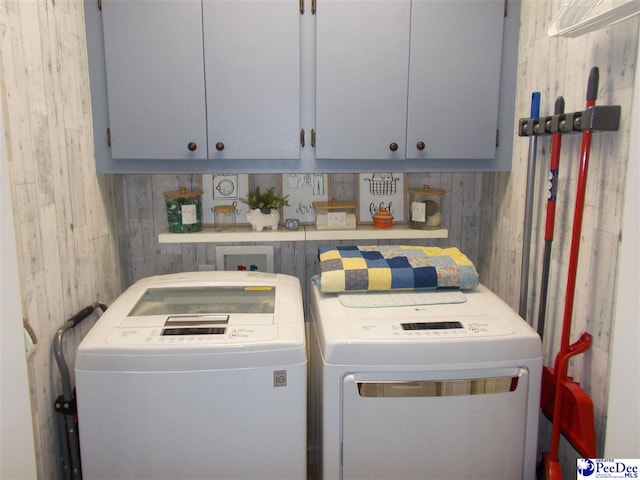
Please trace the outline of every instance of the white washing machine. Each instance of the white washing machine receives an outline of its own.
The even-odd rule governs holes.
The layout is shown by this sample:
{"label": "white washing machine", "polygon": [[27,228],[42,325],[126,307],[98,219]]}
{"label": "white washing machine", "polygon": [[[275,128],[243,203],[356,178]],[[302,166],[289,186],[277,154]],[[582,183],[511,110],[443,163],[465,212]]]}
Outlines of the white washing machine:
{"label": "white washing machine", "polygon": [[307,396],[307,362],[302,298],[299,280],[290,276],[252,272],[195,272],[152,277],[137,282],[123,293],[96,323],[78,347],[75,367],[82,469],[84,479],[302,479],[306,477],[307,451],[306,408]]}
{"label": "white washing machine", "polygon": [[310,294],[310,473],[312,478],[339,479],[507,479],[535,478],[538,421],[542,364],[541,338],[510,307],[485,287],[481,285],[469,292],[444,292],[364,294],[323,294],[313,285]]}

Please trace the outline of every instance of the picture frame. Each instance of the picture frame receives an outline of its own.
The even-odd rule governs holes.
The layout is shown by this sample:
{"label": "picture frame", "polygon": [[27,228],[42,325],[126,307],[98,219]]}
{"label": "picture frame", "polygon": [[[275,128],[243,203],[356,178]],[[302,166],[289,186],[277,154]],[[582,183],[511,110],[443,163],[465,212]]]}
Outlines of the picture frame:
{"label": "picture frame", "polygon": [[356,219],[358,224],[373,224],[372,215],[382,207],[386,208],[394,217],[393,224],[402,224],[406,223],[406,201],[405,188],[406,182],[404,173],[380,172],[372,173],[358,173],[356,185],[357,189],[357,214]]}
{"label": "picture frame", "polygon": [[261,246],[216,246],[216,270],[221,271],[234,271],[239,270],[256,271],[274,273],[274,259],[273,246],[269,245],[263,245]]}
{"label": "picture frame", "polygon": [[225,173],[201,174],[201,185],[203,193],[203,200],[202,204],[203,214],[203,225],[215,226],[215,220],[213,208],[218,205],[234,205],[236,212],[236,225],[248,225],[245,214],[248,210],[248,206],[238,200],[241,197],[246,197],[250,189],[251,185],[249,174]]}
{"label": "picture frame", "polygon": [[313,202],[324,201],[328,201],[330,193],[329,175],[325,173],[294,173],[292,174],[281,174],[281,191],[283,196],[288,195],[289,206],[282,207],[282,222],[287,219],[293,218],[298,219],[301,225],[310,225],[315,223],[315,210],[313,206]]}

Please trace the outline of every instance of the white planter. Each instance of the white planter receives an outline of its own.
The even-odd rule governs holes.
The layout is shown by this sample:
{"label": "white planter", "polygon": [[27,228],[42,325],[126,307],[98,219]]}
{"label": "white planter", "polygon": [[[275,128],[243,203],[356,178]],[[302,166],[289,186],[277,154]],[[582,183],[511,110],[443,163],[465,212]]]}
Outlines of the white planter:
{"label": "white planter", "polygon": [[280,217],[279,211],[273,208],[269,214],[265,214],[260,211],[260,209],[250,209],[245,215],[246,219],[251,226],[253,230],[260,232],[265,227],[270,227],[273,231],[277,231]]}

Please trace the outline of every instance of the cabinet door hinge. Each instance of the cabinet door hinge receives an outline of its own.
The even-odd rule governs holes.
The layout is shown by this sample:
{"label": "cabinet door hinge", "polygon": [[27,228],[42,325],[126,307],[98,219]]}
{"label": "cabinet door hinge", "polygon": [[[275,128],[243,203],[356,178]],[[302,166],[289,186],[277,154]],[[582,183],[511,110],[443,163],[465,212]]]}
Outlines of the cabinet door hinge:
{"label": "cabinet door hinge", "polygon": [[111,147],[111,143],[110,128],[107,128],[106,133],[107,144],[110,148]]}
{"label": "cabinet door hinge", "polygon": [[499,145],[499,129],[497,129],[496,132],[496,140],[495,144],[497,148]]}
{"label": "cabinet door hinge", "polygon": [[504,17],[506,18],[508,14],[508,8],[509,0],[504,0]]}

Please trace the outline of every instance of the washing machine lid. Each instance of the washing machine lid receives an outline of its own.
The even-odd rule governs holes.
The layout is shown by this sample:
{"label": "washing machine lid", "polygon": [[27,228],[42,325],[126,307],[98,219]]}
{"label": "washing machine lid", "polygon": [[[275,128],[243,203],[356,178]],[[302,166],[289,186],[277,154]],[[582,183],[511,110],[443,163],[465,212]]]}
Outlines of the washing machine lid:
{"label": "washing machine lid", "polygon": [[[314,325],[325,361],[331,364],[426,364],[490,362],[521,358],[537,358],[541,356],[541,342],[536,332],[503,301],[486,287],[481,285],[473,290],[464,292],[463,300],[452,303],[418,304],[400,304],[395,306],[357,307],[346,307],[337,294],[322,294],[315,285],[312,289],[311,309]],[[403,291],[397,295],[412,295]]]}
{"label": "washing machine lid", "polygon": [[217,284],[150,286],[145,290],[122,321],[123,326],[145,325],[147,320],[156,325],[219,324],[239,324],[272,324],[275,320],[276,294],[280,287],[269,281],[263,284],[241,285],[221,285]]}
{"label": "washing machine lid", "polygon": [[227,355],[237,353],[245,355],[243,362],[253,362],[247,354],[252,353],[297,351],[292,356],[301,358],[299,351],[305,349],[304,320],[300,284],[297,278],[284,275],[255,272],[190,272],[152,277],[138,281],[124,292],[98,320],[78,348],[76,364],[96,367],[99,357],[110,358],[109,363],[122,363],[123,358],[145,368],[150,364],[142,357],[153,358],[156,365],[163,364],[162,355],[185,355],[205,357],[214,354]]}

